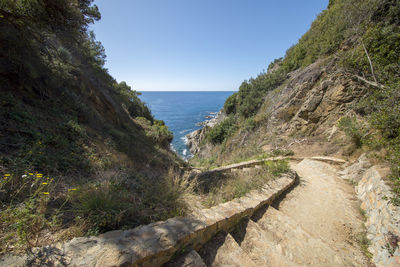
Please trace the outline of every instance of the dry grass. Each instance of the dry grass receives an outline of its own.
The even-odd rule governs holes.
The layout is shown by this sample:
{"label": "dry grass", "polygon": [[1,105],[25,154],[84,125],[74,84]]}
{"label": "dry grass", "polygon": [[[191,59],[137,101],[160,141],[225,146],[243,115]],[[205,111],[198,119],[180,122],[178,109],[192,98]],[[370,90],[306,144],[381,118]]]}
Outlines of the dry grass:
{"label": "dry grass", "polygon": [[231,200],[243,196],[252,190],[260,189],[270,180],[278,177],[289,170],[289,166],[287,161],[267,161],[264,165],[259,168],[237,169],[232,171],[220,172],[205,173],[199,176],[198,177],[198,186],[195,191],[198,194],[202,195],[203,203],[204,207],[211,207]]}

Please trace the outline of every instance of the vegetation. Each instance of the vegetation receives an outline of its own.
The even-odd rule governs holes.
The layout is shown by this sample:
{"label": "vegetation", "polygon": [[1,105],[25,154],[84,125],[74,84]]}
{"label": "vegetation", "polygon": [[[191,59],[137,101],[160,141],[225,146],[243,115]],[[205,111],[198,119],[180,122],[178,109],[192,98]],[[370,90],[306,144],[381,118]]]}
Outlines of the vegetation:
{"label": "vegetation", "polygon": [[[240,141],[241,150],[246,154],[247,149],[243,144],[243,140],[248,139],[250,134],[248,128],[255,132],[262,126],[264,120],[269,120],[268,114],[262,114],[268,104],[265,100],[268,94],[285,84],[285,80],[291,72],[304,68],[319,60],[328,59],[337,69],[368,87],[369,91],[354,109],[357,113],[357,119],[350,117],[343,118],[338,125],[351,138],[356,148],[365,145],[370,149],[386,149],[386,159],[392,164],[393,189],[397,196],[393,203],[400,203],[400,105],[400,75],[398,70],[400,65],[400,2],[395,0],[331,0],[327,9],[320,13],[309,30],[300,38],[299,42],[288,49],[284,58],[277,59],[269,65],[267,72],[260,73],[257,77],[244,81],[237,92],[226,100],[224,110],[230,117],[229,121],[212,132],[209,139],[221,151],[226,151],[226,147],[231,153],[236,153],[232,147],[234,142]],[[293,114],[289,109],[287,114],[282,114],[285,121],[289,121]],[[252,157],[251,152],[243,158]]]}
{"label": "vegetation", "polygon": [[60,233],[52,237],[51,242],[67,239],[82,235],[95,235],[109,230],[133,228],[138,225],[166,219],[171,217],[184,215],[187,209],[184,199],[186,193],[192,185],[184,180],[171,169],[164,179],[123,172],[114,172],[97,180],[93,180],[75,187],[66,188],[60,186],[63,182],[39,173],[28,173],[21,175],[7,173],[2,178],[0,186],[2,210],[0,212],[0,251],[4,252],[10,249],[21,249],[31,246],[37,246],[47,244],[43,238],[48,232]]}
{"label": "vegetation", "polygon": [[181,189],[175,180],[182,173],[173,171],[184,163],[168,148],[173,136],[164,122],[154,119],[149,109],[139,98],[139,94],[124,82],[117,82],[104,67],[106,57],[104,49],[88,26],[101,17],[97,7],[92,0],[61,0],[57,1],[37,0],[8,0],[0,2],[0,173],[0,251],[45,244],[86,234],[94,234],[113,229],[119,229],[183,214],[186,209],[181,200]]}
{"label": "vegetation", "polygon": [[237,127],[236,123],[233,117],[231,115],[219,124],[212,128],[211,129],[207,134],[207,136],[208,140],[215,144],[220,144],[222,143],[230,136],[236,131]]}
{"label": "vegetation", "polygon": [[[213,177],[201,177],[199,181],[201,192],[206,195],[205,204],[209,207],[241,197],[253,190],[261,189],[268,181],[277,177],[289,171],[289,165],[287,161],[266,161],[261,169],[253,168],[245,171],[239,170],[237,172],[223,173],[216,173],[210,176]],[[216,179],[215,175],[218,175],[218,179]]]}
{"label": "vegetation", "polygon": [[353,117],[349,117],[347,116],[342,118],[339,122],[339,126],[345,133],[347,135],[351,138],[351,141],[355,144],[357,148],[360,148],[365,140],[365,139],[368,134],[368,133],[363,127],[359,121]]}

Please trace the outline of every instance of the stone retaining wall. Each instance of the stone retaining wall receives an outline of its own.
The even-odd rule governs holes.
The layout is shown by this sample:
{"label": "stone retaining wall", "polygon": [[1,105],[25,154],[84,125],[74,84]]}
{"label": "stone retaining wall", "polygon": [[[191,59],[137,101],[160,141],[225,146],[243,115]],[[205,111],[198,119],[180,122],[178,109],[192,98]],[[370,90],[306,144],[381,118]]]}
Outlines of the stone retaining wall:
{"label": "stone retaining wall", "polygon": [[251,216],[256,210],[267,204],[271,204],[275,198],[294,185],[297,176],[296,172],[291,172],[271,181],[260,190],[252,191],[245,196],[226,203],[221,204],[211,208],[198,211],[189,217],[178,217],[164,221],[138,227],[131,230],[120,230],[108,232],[96,237],[79,237],[67,242],[45,247],[33,249],[31,254],[22,256],[6,255],[0,259],[0,266],[30,266],[34,265],[41,266],[45,265],[56,266],[138,266],[159,266],[168,261],[171,257],[185,248],[189,247],[197,249],[213,237],[218,231],[229,231],[236,225],[238,221],[247,216]]}
{"label": "stone retaining wall", "polygon": [[400,244],[400,208],[393,205],[390,201],[392,194],[388,186],[383,181],[377,170],[373,167],[372,167],[366,171],[356,188],[357,194],[361,201],[361,207],[365,212],[367,219],[365,225],[367,229],[367,238],[372,241],[369,250],[373,256],[373,262],[378,266],[400,266],[400,252],[399,248]]}
{"label": "stone retaining wall", "polygon": [[386,185],[378,171],[368,161],[366,156],[362,155],[356,162],[342,171],[342,177],[357,183],[356,190],[357,195],[361,202],[361,209],[365,212],[366,220],[365,224],[367,232],[367,237],[371,243],[368,249],[372,254],[372,261],[378,266],[400,266],[400,253],[399,249],[400,243],[400,207],[394,206],[390,200],[393,195],[389,187]]}
{"label": "stone retaining wall", "polygon": [[256,160],[252,160],[224,166],[209,170],[208,173],[213,172],[218,172],[225,171],[233,169],[239,169],[252,167],[263,164],[267,161],[289,160],[300,161],[305,159],[309,159],[314,160],[325,162],[332,164],[343,164],[347,162],[345,160],[331,157],[324,157],[320,156],[312,157],[300,157],[286,156],[282,156],[280,157],[275,157],[267,158]]}

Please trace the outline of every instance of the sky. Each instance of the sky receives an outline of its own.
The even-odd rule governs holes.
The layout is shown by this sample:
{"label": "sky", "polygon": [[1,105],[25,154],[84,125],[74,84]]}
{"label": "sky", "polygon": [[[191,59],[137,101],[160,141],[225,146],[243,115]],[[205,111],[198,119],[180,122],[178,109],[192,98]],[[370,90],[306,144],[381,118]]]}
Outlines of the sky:
{"label": "sky", "polygon": [[107,57],[106,67],[110,73],[118,82],[125,81],[136,91],[236,91],[243,81],[256,76],[267,69],[270,62],[285,55],[286,50],[297,42],[300,37],[307,31],[318,14],[327,7],[329,0],[150,0],[94,0],[99,8],[103,18],[94,24],[91,28],[105,48]]}

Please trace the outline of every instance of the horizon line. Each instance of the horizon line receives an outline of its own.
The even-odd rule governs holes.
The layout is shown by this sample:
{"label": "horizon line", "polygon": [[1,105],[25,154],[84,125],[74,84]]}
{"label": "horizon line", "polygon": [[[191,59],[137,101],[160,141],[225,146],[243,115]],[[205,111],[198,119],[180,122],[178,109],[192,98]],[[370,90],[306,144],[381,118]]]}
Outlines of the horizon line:
{"label": "horizon line", "polygon": [[228,90],[136,90],[134,91],[141,92],[236,92],[239,90],[226,91]]}

